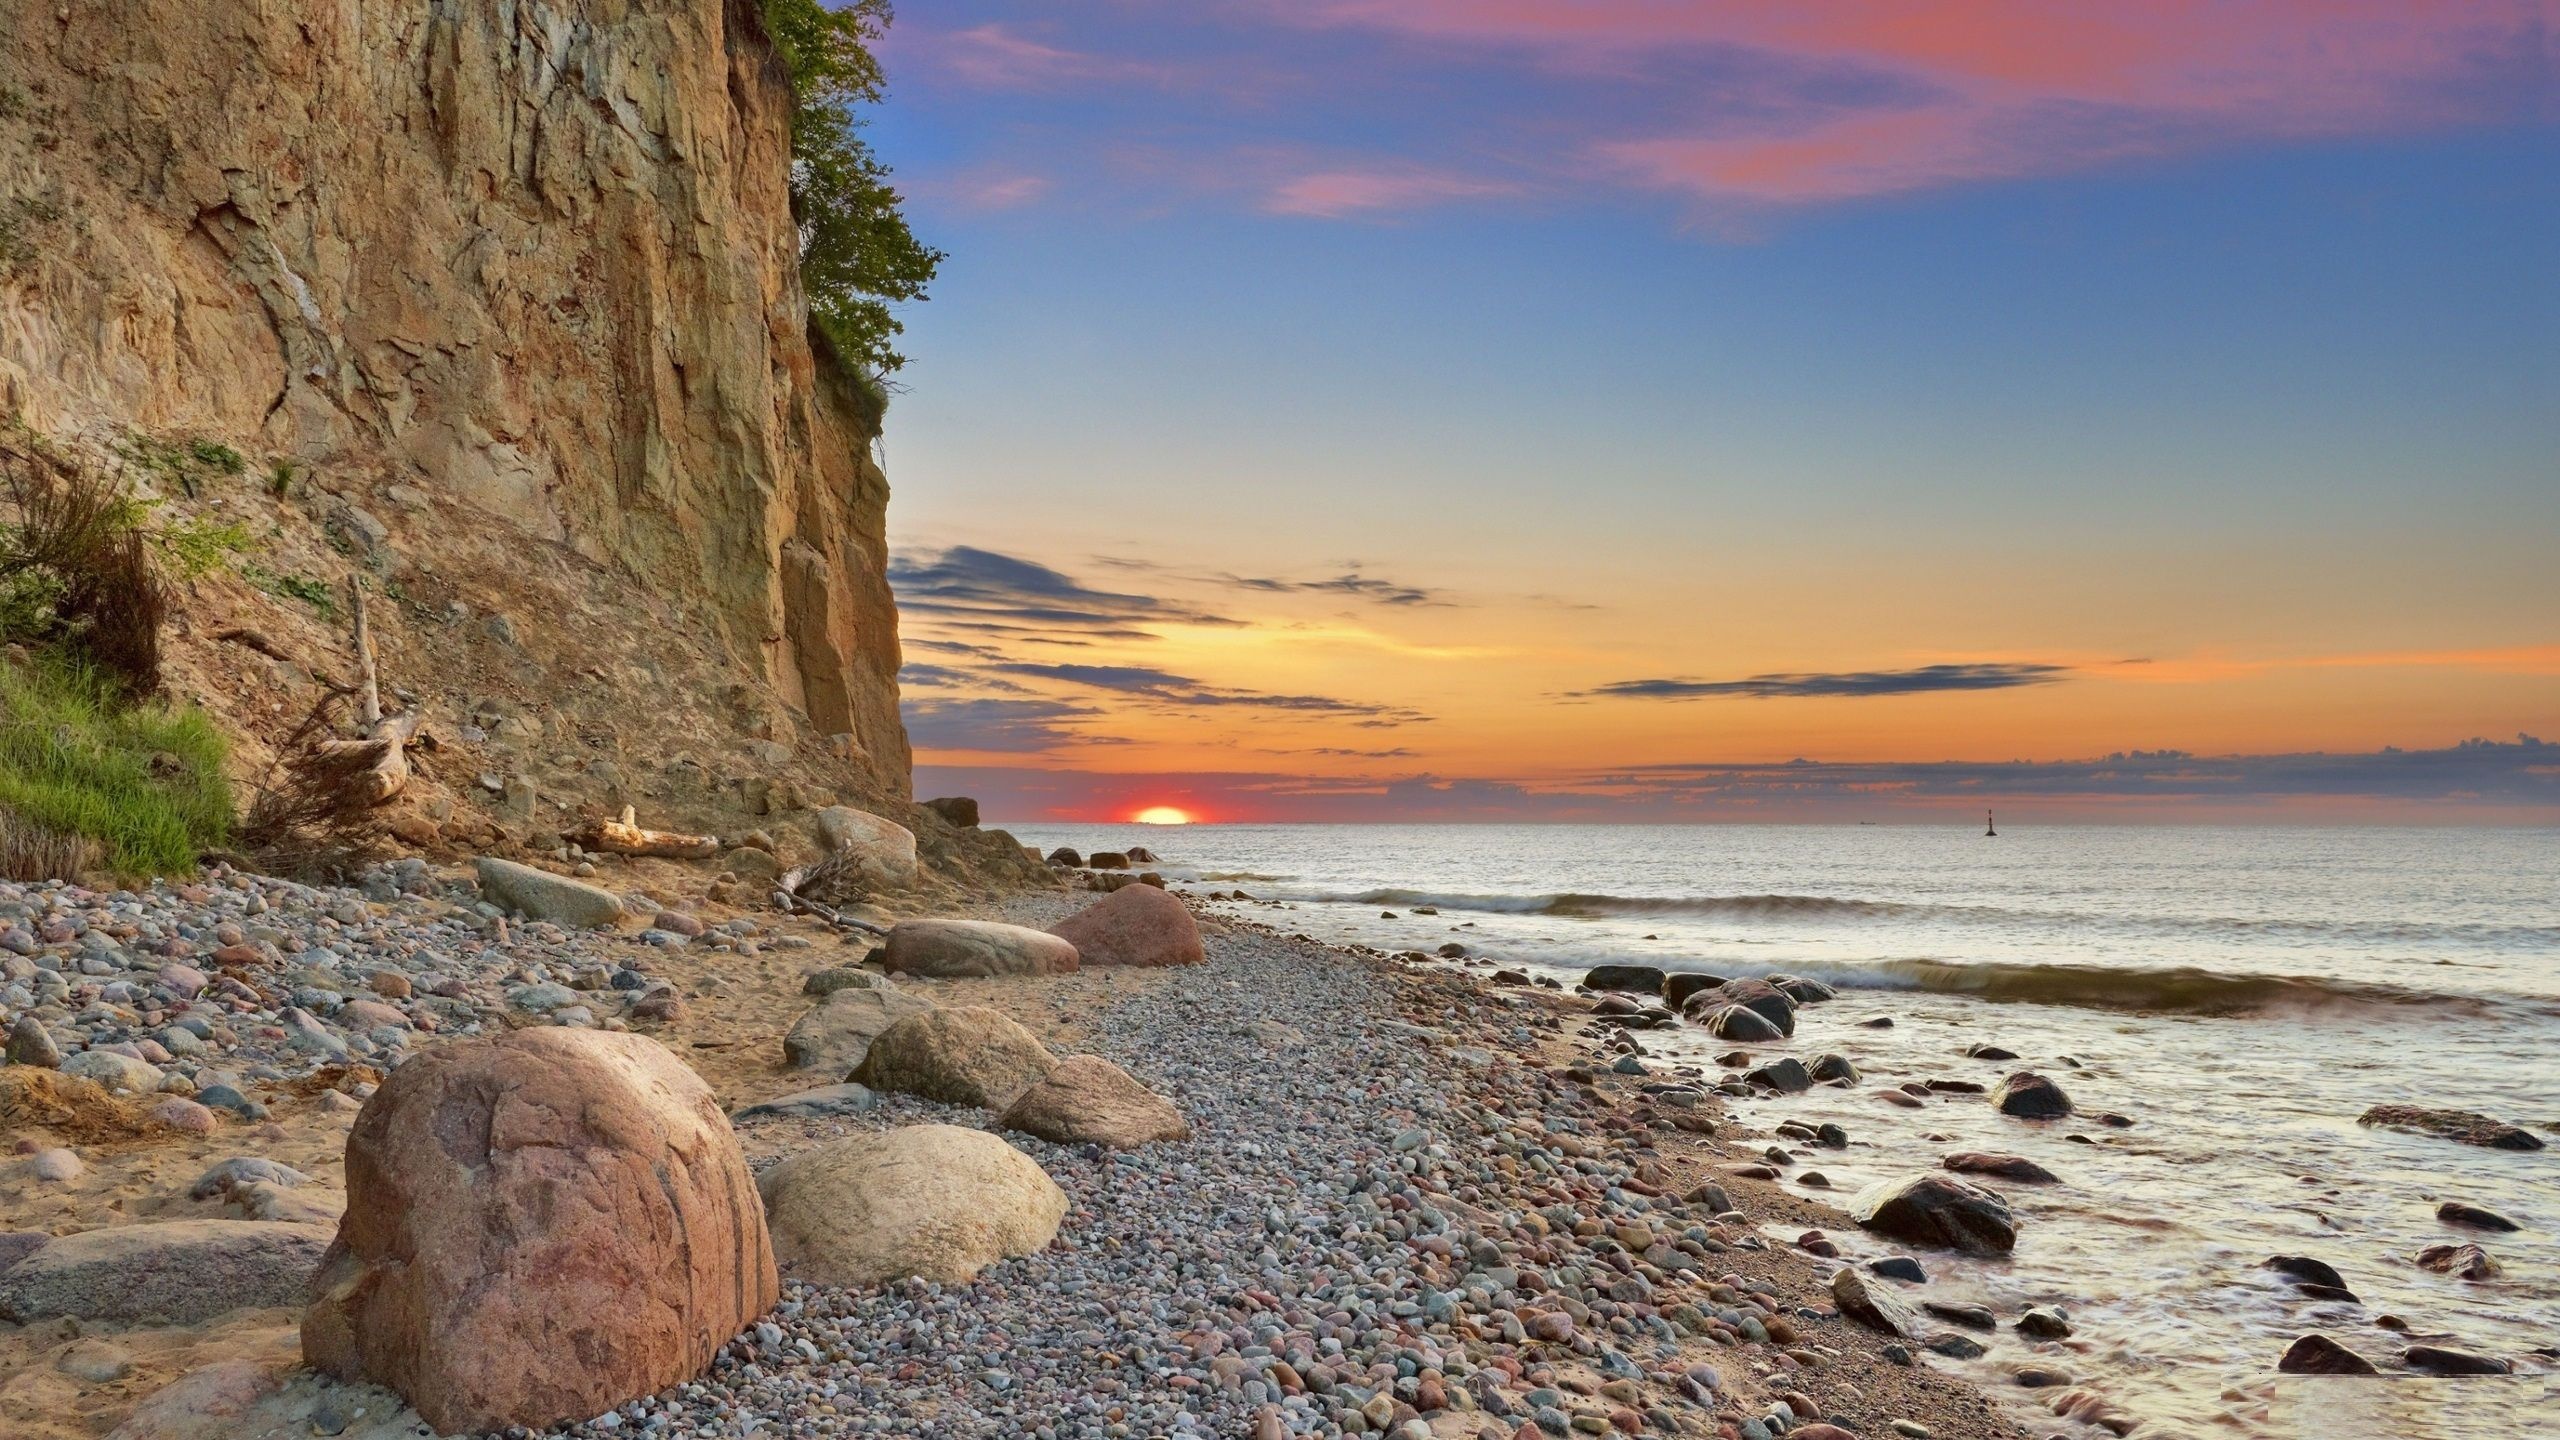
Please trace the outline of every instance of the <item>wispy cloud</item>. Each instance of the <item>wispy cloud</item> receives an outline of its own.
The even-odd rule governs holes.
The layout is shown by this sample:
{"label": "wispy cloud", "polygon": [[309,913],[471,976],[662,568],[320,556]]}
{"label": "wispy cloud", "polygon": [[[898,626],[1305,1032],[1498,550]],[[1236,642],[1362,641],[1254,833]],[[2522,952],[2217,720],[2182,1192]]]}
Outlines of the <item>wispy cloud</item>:
{"label": "wispy cloud", "polygon": [[1274,594],[1333,594],[1395,607],[1444,606],[1459,603],[1441,591],[1368,574],[1360,561],[1347,562],[1339,574],[1310,577],[1247,576],[1225,571],[1184,570],[1147,560],[1126,557],[1098,556],[1097,563],[1117,569],[1166,576],[1204,585]]}
{"label": "wispy cloud", "polygon": [[1998,690],[2057,682],[2073,672],[2067,666],[2021,662],[1974,662],[1931,665],[1901,670],[1762,674],[1735,680],[1643,679],[1614,682],[1584,691],[1569,692],[1572,698],[1605,698],[1686,700],[1712,697],[1783,698],[1824,697],[1878,697],[1938,692]]}
{"label": "wispy cloud", "polygon": [[1175,72],[1163,64],[1060,46],[1037,39],[1003,23],[989,23],[951,31],[920,31],[899,36],[902,51],[952,77],[981,88],[1010,91],[1056,91],[1100,84],[1163,84],[1173,80]]}
{"label": "wispy cloud", "polygon": [[1717,218],[1972,183],[2081,172],[2134,160],[2260,145],[2547,119],[2549,24],[2532,0],[2244,0],[2213,4],[2075,5],[2048,0],[1832,0],[1800,5],[1664,0],[1245,0],[1208,7],[1147,0],[1117,6],[1059,7],[994,0],[1000,18],[952,30],[902,29],[891,36],[895,63],[1022,107],[1029,118],[1004,129],[1008,155],[1037,154],[1028,172],[952,192],[959,204],[1024,205],[1053,192],[1027,175],[1057,176],[1056,194],[1090,195],[1118,168],[1102,157],[1142,156],[1155,193],[1306,219],[1373,222],[1463,204],[1568,204],[1637,191],[1666,192]]}
{"label": "wispy cloud", "polygon": [[1262,207],[1271,214],[1324,219],[1340,219],[1363,215],[1399,214],[1456,202],[1479,201],[1520,195],[1526,187],[1521,181],[1490,178],[1417,166],[1385,166],[1374,168],[1329,170],[1295,176],[1280,183],[1266,198]]}
{"label": "wispy cloud", "polygon": [[1919,7],[1897,0],[1853,0],[1815,5],[1677,4],[1653,0],[1343,0],[1276,11],[1309,23],[1357,26],[1455,46],[1447,64],[1494,46],[1548,67],[1606,68],[1623,79],[1640,75],[1746,69],[1873,76],[1866,93],[1783,109],[1721,106],[1704,97],[1648,115],[1617,104],[1596,108],[1590,150],[1636,181],[1721,200],[1796,203],[1889,193],[1973,180],[2068,172],[2124,159],[2264,139],[2297,139],[2435,127],[2533,111],[2543,22],[2515,0],[2455,0],[2415,7],[2398,0],[2270,0],[2236,5],[2145,7],[2056,5],[2047,0],[1971,0]]}
{"label": "wispy cloud", "polygon": [[1099,716],[1098,709],[1052,700],[976,696],[918,698],[907,696],[901,710],[912,742],[919,750],[1029,755],[1049,753],[1066,746],[1122,743],[1117,737],[1084,733],[1074,723]]}
{"label": "wispy cloud", "polygon": [[1276,694],[1208,684],[1200,680],[1148,667],[1014,662],[993,667],[1006,674],[1048,679],[1134,697],[1173,709],[1237,707],[1333,716],[1360,717],[1393,723],[1418,723],[1429,718],[1407,708],[1324,696]]}
{"label": "wispy cloud", "polygon": [[1095,589],[1038,562],[968,546],[893,558],[888,575],[902,612],[942,618],[998,633],[1009,623],[1017,627],[1066,628],[1120,638],[1145,638],[1141,624],[1234,625],[1237,621],[1192,606],[1152,596]]}

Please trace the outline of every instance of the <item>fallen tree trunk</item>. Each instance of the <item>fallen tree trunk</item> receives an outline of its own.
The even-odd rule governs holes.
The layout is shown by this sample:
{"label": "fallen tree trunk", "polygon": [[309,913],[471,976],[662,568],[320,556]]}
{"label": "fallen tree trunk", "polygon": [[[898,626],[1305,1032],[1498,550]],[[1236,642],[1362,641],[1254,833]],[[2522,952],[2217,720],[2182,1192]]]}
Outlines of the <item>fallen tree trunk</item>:
{"label": "fallen tree trunk", "polygon": [[599,820],[588,825],[568,837],[584,850],[642,857],[704,859],[716,855],[721,845],[717,836],[652,830],[637,826],[635,809],[626,806],[619,820]]}

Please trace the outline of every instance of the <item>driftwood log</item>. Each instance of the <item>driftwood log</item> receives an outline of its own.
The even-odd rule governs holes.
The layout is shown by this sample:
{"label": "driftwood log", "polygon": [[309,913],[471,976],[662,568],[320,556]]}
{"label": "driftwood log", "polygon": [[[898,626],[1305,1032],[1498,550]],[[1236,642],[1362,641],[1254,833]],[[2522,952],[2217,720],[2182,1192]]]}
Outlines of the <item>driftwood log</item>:
{"label": "driftwood log", "polygon": [[704,859],[716,855],[721,845],[717,836],[653,830],[637,826],[634,807],[625,806],[618,820],[597,820],[568,837],[576,844],[587,851],[646,857]]}
{"label": "driftwood log", "polygon": [[369,803],[379,807],[403,792],[411,774],[406,752],[420,722],[415,712],[386,718],[381,703],[378,668],[368,617],[366,597],[360,582],[351,577],[349,587],[359,681],[358,686],[359,721],[366,733],[362,739],[324,741],[317,747],[322,753],[349,758],[368,757],[354,784]]}

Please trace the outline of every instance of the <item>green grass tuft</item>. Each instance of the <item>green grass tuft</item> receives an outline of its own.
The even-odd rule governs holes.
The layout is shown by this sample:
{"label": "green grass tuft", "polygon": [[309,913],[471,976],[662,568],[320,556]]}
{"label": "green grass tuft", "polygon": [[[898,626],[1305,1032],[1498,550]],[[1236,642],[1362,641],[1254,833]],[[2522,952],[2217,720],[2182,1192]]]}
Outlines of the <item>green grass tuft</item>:
{"label": "green grass tuft", "polygon": [[22,662],[0,662],[0,811],[19,825],[96,840],[110,872],[125,878],[182,874],[195,868],[202,852],[226,844],[233,818],[230,791],[223,771],[228,742],[201,710],[156,702],[126,705],[104,679],[58,658],[44,657]]}

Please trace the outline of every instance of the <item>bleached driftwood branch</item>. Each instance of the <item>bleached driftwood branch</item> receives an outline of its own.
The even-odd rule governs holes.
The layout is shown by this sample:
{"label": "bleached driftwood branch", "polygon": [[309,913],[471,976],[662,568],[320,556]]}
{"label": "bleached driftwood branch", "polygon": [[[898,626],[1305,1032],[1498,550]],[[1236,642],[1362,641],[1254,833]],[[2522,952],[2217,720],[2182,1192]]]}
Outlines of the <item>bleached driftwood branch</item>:
{"label": "bleached driftwood branch", "polygon": [[633,856],[693,859],[711,858],[721,846],[717,836],[652,830],[637,826],[634,807],[625,806],[619,819],[595,821],[569,837],[584,850]]}
{"label": "bleached driftwood branch", "polygon": [[414,712],[386,718],[381,705],[378,666],[369,623],[366,596],[359,580],[349,578],[354,644],[359,672],[358,688],[359,720],[366,733],[363,739],[324,741],[318,748],[326,754],[349,756],[365,753],[372,757],[356,782],[368,803],[377,806],[388,802],[404,790],[411,774],[405,750],[418,729],[419,718]]}

